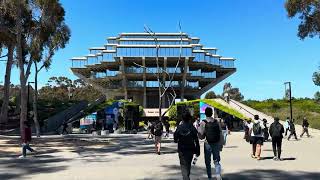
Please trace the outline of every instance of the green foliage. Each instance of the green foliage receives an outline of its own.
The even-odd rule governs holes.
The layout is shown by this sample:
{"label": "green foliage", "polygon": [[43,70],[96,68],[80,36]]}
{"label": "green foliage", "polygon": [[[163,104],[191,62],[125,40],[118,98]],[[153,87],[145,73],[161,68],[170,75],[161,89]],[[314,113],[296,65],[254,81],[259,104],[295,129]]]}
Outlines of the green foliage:
{"label": "green foliage", "polygon": [[233,88],[231,84],[232,83],[225,83],[223,88],[223,92],[222,96],[224,97],[225,94],[228,94],[229,98],[232,99],[236,100],[237,101],[241,101],[245,98],[244,97],[241,93],[239,89],[240,88]]}
{"label": "green foliage", "polygon": [[319,36],[320,38],[320,23],[319,18],[320,20],[320,15],[319,0],[287,0],[285,4],[285,7],[287,11],[289,19],[290,18],[294,18],[292,17],[298,16],[301,21],[300,22],[298,29],[298,36],[302,39],[304,39],[309,36],[310,37]]}
{"label": "green foliage", "polygon": [[[300,98],[302,99],[296,99],[292,100],[293,110],[293,117],[298,124],[302,124],[302,118],[305,117],[308,119],[311,127],[314,128],[320,129],[320,119],[319,121],[320,113],[320,104],[314,100],[308,98],[304,99]],[[274,117],[278,117],[282,120],[286,119],[285,118],[290,116],[289,104],[290,103],[286,100],[280,99],[282,100],[269,100],[261,101],[249,100],[244,102],[246,105],[264,113]],[[276,106],[277,108],[274,107]]]}
{"label": "green foliage", "polygon": [[170,127],[173,128],[177,126],[176,121],[169,121]]}
{"label": "green foliage", "polygon": [[315,100],[318,102],[320,102],[320,92],[318,91],[317,91],[314,96]]}
{"label": "green foliage", "polygon": [[318,71],[319,72],[314,72],[313,75],[312,79],[315,85],[320,86],[320,72]]}
{"label": "green foliage", "polygon": [[205,99],[213,99],[217,97],[215,93],[213,92],[215,91],[209,91],[207,94],[206,92]]}

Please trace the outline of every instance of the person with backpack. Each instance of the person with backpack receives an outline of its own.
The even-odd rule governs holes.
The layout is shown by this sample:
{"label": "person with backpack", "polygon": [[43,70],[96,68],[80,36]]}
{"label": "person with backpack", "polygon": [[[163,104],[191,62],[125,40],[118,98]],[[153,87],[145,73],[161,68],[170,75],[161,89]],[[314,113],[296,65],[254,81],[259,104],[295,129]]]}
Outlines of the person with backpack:
{"label": "person with backpack", "polygon": [[35,152],[35,150],[30,147],[29,143],[30,143],[32,138],[32,134],[31,130],[30,123],[29,121],[24,121],[24,134],[22,136],[22,155],[18,157],[21,158],[26,158],[26,150],[29,150],[31,152]]}
{"label": "person with backpack", "polygon": [[178,145],[178,152],[179,156],[180,164],[183,180],[190,180],[190,174],[191,164],[194,154],[198,157],[200,154],[200,149],[199,140],[197,134],[198,133],[196,129],[193,125],[191,121],[192,117],[189,112],[186,112],[182,117],[184,122],[180,125],[179,125],[174,133],[174,142],[179,144]]}
{"label": "person with backpack", "polygon": [[254,115],[254,122],[250,124],[249,129],[249,133],[251,136],[250,144],[252,144],[252,153],[251,157],[255,159],[260,160],[261,159],[260,154],[261,156],[261,148],[263,144],[264,140],[264,138],[263,129],[266,127],[262,124],[264,123],[260,120],[258,115]]}
{"label": "person with backpack", "polygon": [[275,120],[274,121],[270,126],[269,132],[272,139],[272,144],[274,156],[273,160],[275,160],[276,161],[281,160],[281,151],[282,141],[284,130],[284,129],[283,125],[279,123],[279,118],[277,117],[273,119]]}
{"label": "person with backpack", "polygon": [[224,142],[221,128],[219,123],[217,119],[212,118],[213,112],[213,110],[209,107],[208,106],[205,110],[206,120],[202,120],[198,129],[198,135],[200,139],[205,139],[204,146],[205,163],[207,172],[208,179],[212,179],[211,166],[211,154],[213,157],[215,168],[215,172],[217,179],[221,179],[221,168],[220,159],[221,161],[220,155],[220,151],[222,151],[223,146],[223,142]]}
{"label": "person with backpack", "polygon": [[306,133],[308,138],[309,137],[310,137],[308,130],[309,124],[307,119],[305,118],[307,117],[304,117],[302,125],[303,131],[301,135],[300,136],[301,138],[304,134],[305,133]]}
{"label": "person with backpack", "polygon": [[265,119],[263,119],[263,123],[265,127],[263,130],[264,134],[264,142],[268,141],[269,137],[268,127],[267,124],[267,120]]}
{"label": "person with backpack", "polygon": [[298,140],[295,129],[294,120],[294,119],[290,121],[289,120],[289,125],[290,135],[288,137],[288,142],[293,134],[295,138],[297,140]]}
{"label": "person with backpack", "polygon": [[161,153],[160,154],[161,145],[161,140],[163,132],[163,125],[161,121],[157,121],[154,126],[154,139],[156,152],[159,156]]}

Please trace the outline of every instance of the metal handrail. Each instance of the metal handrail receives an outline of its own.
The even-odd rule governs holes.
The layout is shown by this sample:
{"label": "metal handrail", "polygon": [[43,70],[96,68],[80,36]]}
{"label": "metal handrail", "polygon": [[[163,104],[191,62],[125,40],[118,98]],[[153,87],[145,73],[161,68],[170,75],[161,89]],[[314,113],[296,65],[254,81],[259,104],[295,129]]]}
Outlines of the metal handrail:
{"label": "metal handrail", "polygon": [[[230,99],[231,101],[232,102],[238,106],[239,107],[241,108],[239,109],[243,109],[250,114],[254,116],[254,114],[249,111],[238,104],[239,103],[234,102],[234,100]],[[230,102],[230,101],[229,100],[229,102]]]}

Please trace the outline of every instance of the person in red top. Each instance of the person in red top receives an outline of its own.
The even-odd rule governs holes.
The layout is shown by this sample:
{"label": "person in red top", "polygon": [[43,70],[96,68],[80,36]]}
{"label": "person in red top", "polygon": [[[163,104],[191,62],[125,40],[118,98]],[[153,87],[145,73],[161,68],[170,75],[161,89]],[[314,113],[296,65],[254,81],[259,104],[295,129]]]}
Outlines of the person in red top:
{"label": "person in red top", "polygon": [[24,124],[24,133],[22,137],[22,155],[18,157],[21,158],[25,158],[26,156],[26,150],[29,150],[31,152],[35,152],[35,150],[31,148],[29,144],[31,141],[32,134],[31,132],[30,123],[27,121],[25,121]]}

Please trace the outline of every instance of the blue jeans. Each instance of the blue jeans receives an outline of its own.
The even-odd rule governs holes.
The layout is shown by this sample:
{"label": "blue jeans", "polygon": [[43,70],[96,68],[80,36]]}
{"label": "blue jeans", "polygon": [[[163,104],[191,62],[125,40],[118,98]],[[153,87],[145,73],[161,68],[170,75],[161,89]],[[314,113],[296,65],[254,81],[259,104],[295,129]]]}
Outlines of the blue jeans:
{"label": "blue jeans", "polygon": [[35,151],[28,145],[30,144],[23,144],[22,147],[22,153],[25,158],[26,156],[26,150],[29,150],[31,152]]}
{"label": "blue jeans", "polygon": [[220,153],[221,145],[216,143],[214,144],[208,144],[206,141],[204,144],[204,148],[205,162],[208,178],[210,179],[212,178],[211,167],[211,154],[212,154],[215,166],[215,170],[217,175],[220,175],[221,173],[221,166],[219,162],[220,162]]}
{"label": "blue jeans", "polygon": [[224,145],[226,145],[227,136],[228,132],[227,130],[222,130],[222,132],[224,140]]}

